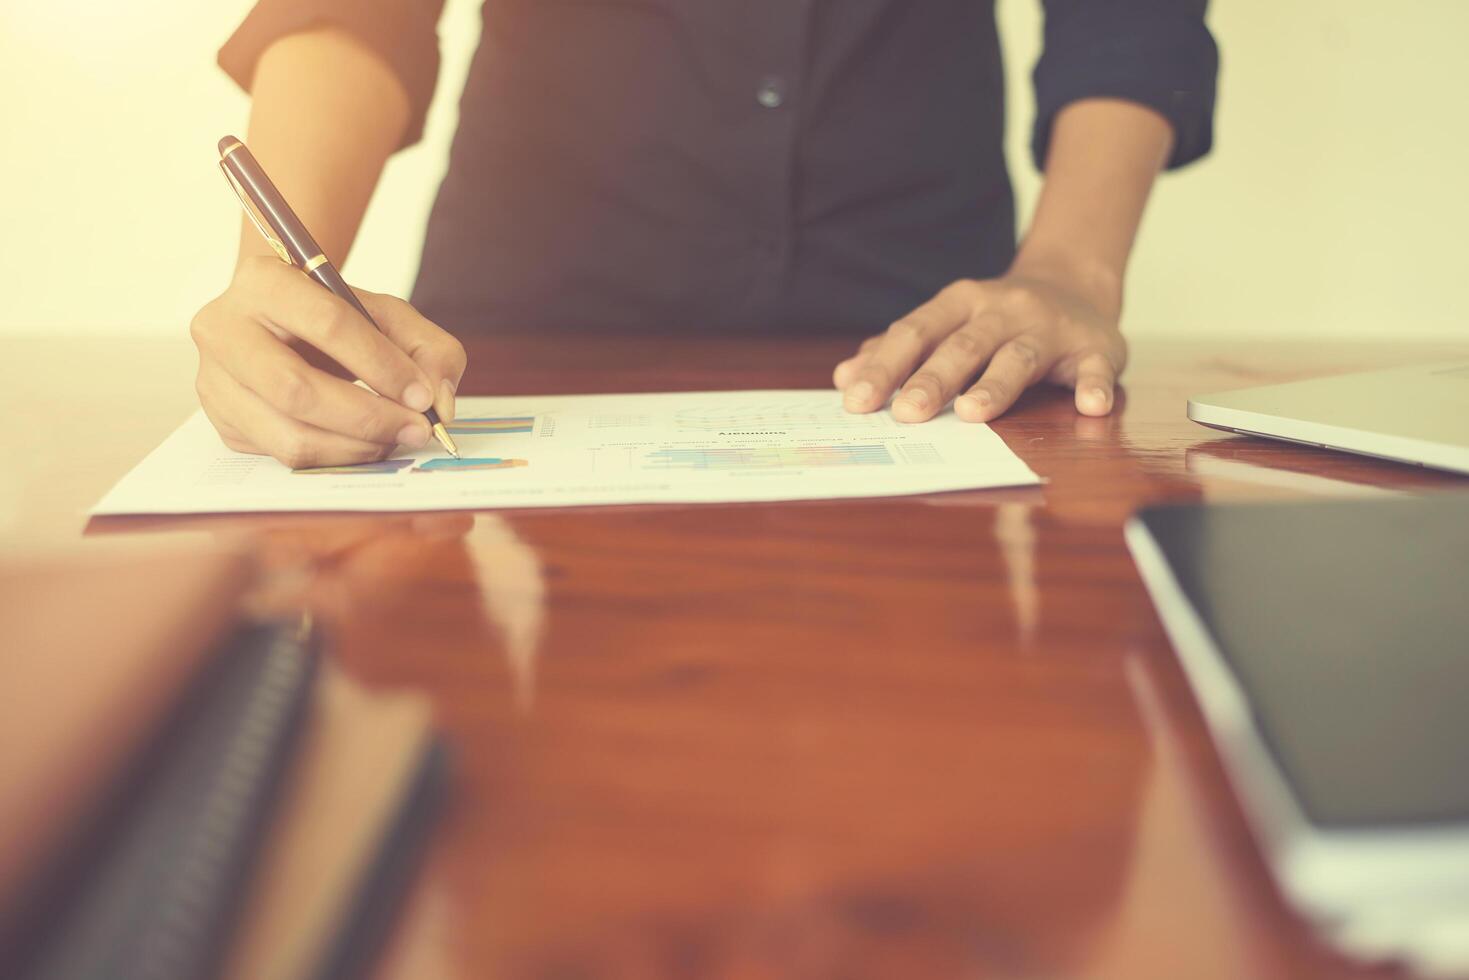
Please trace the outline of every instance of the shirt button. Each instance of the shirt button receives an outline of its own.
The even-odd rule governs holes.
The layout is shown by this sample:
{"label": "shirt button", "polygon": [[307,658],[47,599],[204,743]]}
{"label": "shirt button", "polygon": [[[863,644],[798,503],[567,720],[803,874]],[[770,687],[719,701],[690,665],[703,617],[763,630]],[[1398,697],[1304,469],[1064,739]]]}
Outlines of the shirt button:
{"label": "shirt button", "polygon": [[775,76],[769,76],[762,80],[756,94],[756,98],[759,104],[768,109],[773,109],[781,107],[785,101],[786,89],[784,80]]}

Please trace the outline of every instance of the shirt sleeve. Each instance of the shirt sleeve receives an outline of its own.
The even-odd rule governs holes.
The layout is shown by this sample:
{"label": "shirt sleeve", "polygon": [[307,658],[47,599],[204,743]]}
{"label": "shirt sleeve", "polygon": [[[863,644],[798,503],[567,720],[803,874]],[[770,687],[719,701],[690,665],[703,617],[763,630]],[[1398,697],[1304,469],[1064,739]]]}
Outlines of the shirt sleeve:
{"label": "shirt sleeve", "polygon": [[1084,98],[1101,97],[1126,99],[1155,110],[1171,123],[1176,137],[1168,169],[1177,168],[1205,155],[1212,146],[1219,53],[1203,18],[1208,0],[1045,0],[1044,49],[1033,76],[1037,100],[1037,114],[1031,147],[1037,167],[1044,168],[1054,118],[1068,104]]}
{"label": "shirt sleeve", "polygon": [[321,27],[336,27],[348,32],[384,60],[404,86],[410,101],[410,116],[402,146],[416,142],[421,136],[438,74],[440,57],[436,29],[444,0],[260,0],[218,52],[218,65],[244,89],[250,90],[259,56],[275,41],[290,34]]}

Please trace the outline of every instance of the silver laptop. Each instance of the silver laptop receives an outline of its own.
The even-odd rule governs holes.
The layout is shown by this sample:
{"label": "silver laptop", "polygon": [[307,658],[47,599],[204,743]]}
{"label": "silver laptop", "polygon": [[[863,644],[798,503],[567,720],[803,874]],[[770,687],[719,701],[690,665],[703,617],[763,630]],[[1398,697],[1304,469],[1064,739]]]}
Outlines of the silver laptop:
{"label": "silver laptop", "polygon": [[1469,362],[1370,371],[1233,391],[1193,398],[1188,402],[1187,417],[1210,427],[1469,474]]}

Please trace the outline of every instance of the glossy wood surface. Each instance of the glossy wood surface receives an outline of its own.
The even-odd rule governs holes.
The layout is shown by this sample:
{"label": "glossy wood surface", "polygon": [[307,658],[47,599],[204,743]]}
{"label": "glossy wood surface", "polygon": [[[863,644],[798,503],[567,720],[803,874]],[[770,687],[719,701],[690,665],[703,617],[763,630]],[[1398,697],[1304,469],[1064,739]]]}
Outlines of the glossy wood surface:
{"label": "glossy wood surface", "polygon": [[[398,515],[86,520],[81,512],[190,410],[190,354],[180,342],[0,340],[0,405],[16,447],[0,483],[9,549],[129,547],[197,539],[252,548],[268,566],[265,599],[308,602],[333,627],[339,659],[366,684],[427,690],[455,754],[454,794],[379,969],[390,977],[1287,977],[1396,975],[1347,964],[1318,946],[1272,888],[1121,537],[1126,515],[1149,502],[1321,497],[1464,486],[1469,481],[1384,462],[1225,435],[1185,420],[1187,394],[1445,356],[1469,357],[1469,347],[1137,342],[1118,413],[1104,420],[1078,418],[1063,391],[1036,389],[995,429],[1048,483],[1039,488],[862,501]],[[845,340],[622,338],[472,340],[467,394],[825,386]]]}

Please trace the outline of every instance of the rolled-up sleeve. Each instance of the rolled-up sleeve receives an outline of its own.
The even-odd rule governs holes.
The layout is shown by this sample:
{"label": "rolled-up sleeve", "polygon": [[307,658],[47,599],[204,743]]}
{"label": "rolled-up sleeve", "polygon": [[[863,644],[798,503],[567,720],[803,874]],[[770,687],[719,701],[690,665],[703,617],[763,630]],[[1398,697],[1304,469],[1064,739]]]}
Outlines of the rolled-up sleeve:
{"label": "rolled-up sleeve", "polygon": [[273,43],[286,35],[320,27],[336,27],[346,31],[383,59],[402,83],[410,100],[410,117],[402,145],[408,145],[420,139],[439,70],[439,51],[436,27],[444,0],[260,0],[218,53],[218,65],[243,88],[250,90],[259,56]]}
{"label": "rolled-up sleeve", "polygon": [[1045,0],[1044,49],[1033,74],[1038,107],[1031,147],[1038,168],[1044,168],[1054,118],[1066,105],[1084,98],[1103,97],[1130,100],[1157,111],[1170,123],[1176,136],[1168,168],[1180,167],[1206,154],[1212,146],[1219,53],[1204,19],[1207,0]]}

